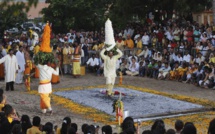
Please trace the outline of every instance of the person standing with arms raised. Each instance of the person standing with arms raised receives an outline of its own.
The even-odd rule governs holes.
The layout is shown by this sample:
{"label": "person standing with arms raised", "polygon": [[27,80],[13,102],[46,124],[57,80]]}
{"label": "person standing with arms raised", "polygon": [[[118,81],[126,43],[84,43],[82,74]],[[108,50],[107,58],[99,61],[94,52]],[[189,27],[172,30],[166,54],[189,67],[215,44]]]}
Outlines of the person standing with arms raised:
{"label": "person standing with arms raised", "polygon": [[[115,47],[116,45],[113,34],[112,24],[110,20],[108,19],[105,24],[105,47],[100,53],[101,57],[104,61],[104,76],[106,77],[106,81],[107,91],[106,91],[109,96],[113,94],[112,93],[113,87],[115,83],[115,79],[117,75],[116,74],[116,65],[118,58],[119,58],[123,55],[121,51],[117,48]],[[105,55],[105,51],[107,51],[107,55]],[[115,55],[114,54],[115,52],[119,54]]]}

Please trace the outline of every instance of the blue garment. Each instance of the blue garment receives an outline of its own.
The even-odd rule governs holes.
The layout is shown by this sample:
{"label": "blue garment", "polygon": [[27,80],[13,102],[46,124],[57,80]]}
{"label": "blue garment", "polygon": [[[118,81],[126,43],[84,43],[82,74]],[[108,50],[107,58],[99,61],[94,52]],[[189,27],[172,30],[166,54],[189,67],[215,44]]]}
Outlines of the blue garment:
{"label": "blue garment", "polygon": [[85,43],[82,48],[84,52],[84,56],[89,56],[88,47]]}
{"label": "blue garment", "polygon": [[200,31],[195,30],[193,34],[195,36],[199,36],[199,37],[194,37],[194,42],[198,42],[200,39],[200,34],[201,34]]}
{"label": "blue garment", "polygon": [[148,56],[149,58],[152,57],[152,51],[150,49],[148,52]]}
{"label": "blue garment", "polygon": [[73,43],[75,41],[72,39],[68,39],[68,43]]}

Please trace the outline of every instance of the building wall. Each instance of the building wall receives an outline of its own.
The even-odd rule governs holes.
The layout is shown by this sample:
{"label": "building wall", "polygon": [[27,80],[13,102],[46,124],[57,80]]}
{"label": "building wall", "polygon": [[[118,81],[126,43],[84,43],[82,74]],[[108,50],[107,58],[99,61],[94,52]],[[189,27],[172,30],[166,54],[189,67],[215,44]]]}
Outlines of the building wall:
{"label": "building wall", "polygon": [[[32,6],[27,14],[28,18],[28,19],[32,19],[37,18],[39,17],[40,18],[44,16],[40,13],[42,9],[49,6],[49,4],[44,2],[46,1],[44,0],[39,0],[39,1],[36,7]],[[14,0],[14,2],[26,2],[27,5],[27,0]],[[4,0],[0,0],[0,2],[2,1]]]}
{"label": "building wall", "polygon": [[34,6],[30,8],[29,12],[27,13],[28,17],[28,19],[32,19],[40,17],[39,18],[43,17],[42,13],[41,15],[40,13],[42,9],[49,6],[50,5],[44,2],[39,2],[35,8]]}
{"label": "building wall", "polygon": [[203,11],[205,12],[197,13],[193,13],[193,17],[194,21],[198,22],[200,24],[208,24],[206,23],[211,24],[213,23],[213,15],[212,11]]}

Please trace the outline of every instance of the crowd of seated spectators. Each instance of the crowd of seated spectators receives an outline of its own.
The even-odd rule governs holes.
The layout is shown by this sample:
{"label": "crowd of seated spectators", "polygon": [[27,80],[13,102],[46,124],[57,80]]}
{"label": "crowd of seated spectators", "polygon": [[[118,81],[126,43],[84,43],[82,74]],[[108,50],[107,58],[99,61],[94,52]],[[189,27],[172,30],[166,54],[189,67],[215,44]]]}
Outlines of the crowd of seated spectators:
{"label": "crowd of seated spectators", "polygon": [[[160,25],[154,23],[150,25],[129,25],[125,30],[117,31],[115,35],[116,43],[117,47],[124,53],[124,56],[117,61],[116,71],[120,72],[124,75],[145,77],[152,78],[160,80],[166,80],[177,81],[185,83],[189,83],[205,88],[212,88],[215,86],[214,75],[215,54],[214,50],[215,44],[215,27],[212,25],[200,25],[195,22],[191,23],[189,22],[180,23],[180,21],[174,21],[170,20],[167,25]],[[96,47],[94,56],[95,57],[96,64],[94,72],[99,76],[102,76],[104,67],[103,62],[99,55],[99,53],[102,48],[99,47],[101,45],[94,44]],[[91,68],[92,61],[91,57],[86,64]]]}
{"label": "crowd of seated spectators", "polygon": [[[130,23],[123,29],[114,28],[114,34],[116,45],[123,53],[123,57],[118,60],[116,68],[117,73],[120,72],[124,75],[154,78],[160,80],[169,80],[187,83],[191,83],[197,86],[208,88],[213,88],[215,84],[214,79],[214,74],[215,54],[214,50],[215,44],[215,27],[213,24],[209,25],[210,24],[201,25],[195,22],[186,21],[185,19],[181,18],[179,19],[171,19],[160,22],[139,24],[141,23]],[[64,74],[71,74],[72,55],[74,51],[74,43],[78,43],[82,47],[81,60],[81,65],[85,65],[89,73],[94,73],[99,76],[103,76],[103,62],[99,54],[105,45],[104,42],[105,36],[104,29],[97,31],[71,30],[65,34],[52,34],[51,39],[51,46],[56,49],[57,53],[60,55],[61,65]],[[31,48],[31,58],[39,49],[39,41],[33,48],[31,45],[31,38],[26,35],[17,36],[12,38],[11,36],[6,34],[5,37],[3,46],[0,47],[0,51],[2,55],[6,54],[7,50],[11,48],[16,50],[18,45],[23,45],[25,49],[29,47]]]}

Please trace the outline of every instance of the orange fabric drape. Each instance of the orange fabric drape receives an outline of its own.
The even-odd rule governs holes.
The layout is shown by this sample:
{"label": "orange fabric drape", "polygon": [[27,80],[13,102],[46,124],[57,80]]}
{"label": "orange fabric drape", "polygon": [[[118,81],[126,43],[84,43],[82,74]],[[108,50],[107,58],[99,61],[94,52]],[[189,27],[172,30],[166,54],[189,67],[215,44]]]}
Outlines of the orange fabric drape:
{"label": "orange fabric drape", "polygon": [[45,94],[40,94],[41,99],[40,104],[41,109],[46,109],[51,107],[50,100],[49,93]]}

